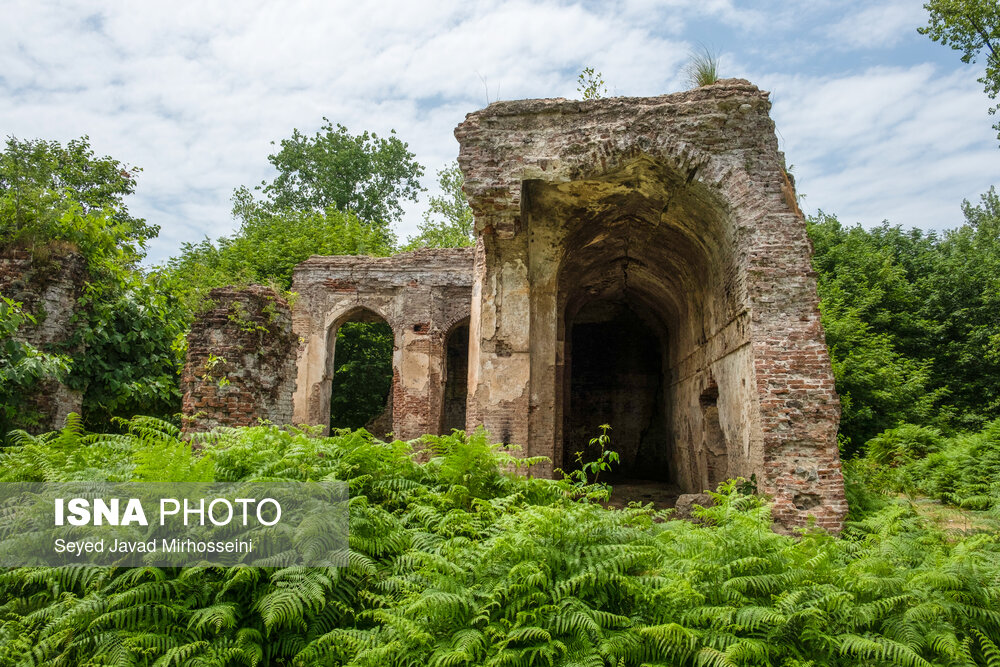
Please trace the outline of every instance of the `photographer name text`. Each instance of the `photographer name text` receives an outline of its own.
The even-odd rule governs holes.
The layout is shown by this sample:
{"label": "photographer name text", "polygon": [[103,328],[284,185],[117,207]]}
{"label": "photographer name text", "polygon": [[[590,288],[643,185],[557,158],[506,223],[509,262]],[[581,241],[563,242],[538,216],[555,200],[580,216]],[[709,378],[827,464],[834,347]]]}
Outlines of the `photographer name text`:
{"label": "photographer name text", "polygon": [[252,540],[200,541],[189,539],[161,539],[158,547],[156,540],[144,541],[133,541],[115,540],[106,544],[105,540],[85,541],[72,541],[59,538],[54,541],[53,549],[57,553],[65,553],[78,556],[89,553],[102,553],[121,554],[144,553],[252,553],[253,547]]}

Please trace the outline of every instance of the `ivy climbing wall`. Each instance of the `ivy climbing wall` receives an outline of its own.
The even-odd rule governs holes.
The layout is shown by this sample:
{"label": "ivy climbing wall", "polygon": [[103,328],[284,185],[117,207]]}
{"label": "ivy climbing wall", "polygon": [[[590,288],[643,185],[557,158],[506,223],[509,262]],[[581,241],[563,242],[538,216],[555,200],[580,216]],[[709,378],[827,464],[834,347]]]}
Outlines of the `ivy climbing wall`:
{"label": "ivy climbing wall", "polygon": [[212,290],[209,296],[212,307],[194,321],[188,337],[188,350],[181,385],[183,393],[183,428],[186,433],[206,431],[218,426],[236,426],[255,425],[265,420],[278,424],[292,423],[292,396],[294,392],[297,338],[292,331],[291,311],[288,302],[272,289],[254,285],[245,288],[225,287]]}
{"label": "ivy climbing wall", "polygon": [[[69,355],[81,350],[70,347],[76,324],[72,318],[76,312],[87,274],[85,258],[72,251],[58,252],[53,248],[44,248],[36,251],[10,250],[0,254],[0,295],[22,304],[23,310],[34,318],[36,322],[24,324],[18,332],[17,337],[43,351]],[[73,390],[57,380],[49,379],[36,384],[29,399],[23,422],[18,425],[36,433],[61,428],[70,412],[80,413],[82,408],[82,392]]]}

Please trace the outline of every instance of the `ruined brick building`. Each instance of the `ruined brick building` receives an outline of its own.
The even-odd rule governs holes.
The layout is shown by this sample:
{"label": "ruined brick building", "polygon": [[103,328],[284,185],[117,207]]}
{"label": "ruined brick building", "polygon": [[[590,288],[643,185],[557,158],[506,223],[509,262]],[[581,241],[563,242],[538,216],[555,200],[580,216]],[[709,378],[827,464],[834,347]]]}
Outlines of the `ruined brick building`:
{"label": "ruined brick building", "polygon": [[[35,320],[22,326],[16,337],[45,353],[58,354],[71,354],[81,351],[81,347],[70,347],[74,334],[77,303],[82,294],[85,281],[88,276],[85,257],[69,248],[51,248],[44,252],[34,253],[13,249],[0,250],[0,295],[22,305],[23,311]],[[82,412],[83,393],[51,377],[38,383],[14,426],[40,431],[62,428],[69,412]]]}
{"label": "ruined brick building", "polygon": [[[314,257],[296,267],[290,328],[298,337],[291,422],[328,424],[337,329],[346,321],[382,320],[394,330],[393,390],[384,422],[401,439],[484,424],[495,440],[522,445],[525,455],[547,455],[556,467],[568,466],[603,422],[612,424],[612,447],[622,455],[621,475],[670,483],[683,492],[698,492],[730,477],[757,475],[761,490],[773,495],[776,520],[786,525],[801,524],[812,514],[821,526],[838,529],[846,512],[836,439],[839,406],[819,318],[810,243],[777,142],[767,94],[743,80],[727,80],[711,86],[661,97],[498,102],[470,115],[456,128],[466,192],[476,220],[476,248],[416,251],[388,258]],[[264,405],[258,413],[287,422],[287,407],[274,412]],[[280,359],[254,377],[285,373]],[[188,395],[203,385],[194,373]]]}

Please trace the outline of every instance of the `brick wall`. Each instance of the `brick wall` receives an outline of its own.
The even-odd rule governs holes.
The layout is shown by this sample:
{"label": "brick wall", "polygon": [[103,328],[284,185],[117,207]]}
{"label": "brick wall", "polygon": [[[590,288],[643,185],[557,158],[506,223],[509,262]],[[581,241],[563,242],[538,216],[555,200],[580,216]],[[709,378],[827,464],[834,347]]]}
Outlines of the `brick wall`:
{"label": "brick wall", "polygon": [[[25,324],[18,333],[19,338],[46,352],[69,354],[80,351],[68,348],[67,344],[73,335],[75,324],[72,319],[77,310],[87,275],[85,258],[70,249],[57,250],[49,246],[33,252],[10,250],[0,253],[0,294],[22,304],[23,309],[35,318],[36,324]],[[55,380],[45,380],[35,386],[32,395],[28,397],[29,421],[20,425],[39,432],[61,428],[70,412],[80,413],[82,409],[82,394]]]}
{"label": "brick wall", "polygon": [[292,290],[299,295],[295,307],[295,330],[301,342],[298,355],[298,382],[295,400],[295,422],[328,426],[329,418],[337,331],[344,322],[383,320],[394,333],[393,377],[388,411],[370,425],[379,437],[391,430],[397,438],[409,439],[443,430],[447,373],[447,335],[455,325],[468,319],[471,299],[473,248],[426,249],[384,257],[351,256],[313,257],[295,267]]}
{"label": "brick wall", "polygon": [[182,378],[184,431],[188,433],[209,430],[217,426],[237,426],[256,425],[262,419],[281,425],[292,423],[292,397],[295,386],[295,354],[298,340],[292,331],[291,312],[288,303],[272,289],[256,286],[244,288],[224,287],[210,291],[211,309],[196,319],[188,336],[188,351]]}

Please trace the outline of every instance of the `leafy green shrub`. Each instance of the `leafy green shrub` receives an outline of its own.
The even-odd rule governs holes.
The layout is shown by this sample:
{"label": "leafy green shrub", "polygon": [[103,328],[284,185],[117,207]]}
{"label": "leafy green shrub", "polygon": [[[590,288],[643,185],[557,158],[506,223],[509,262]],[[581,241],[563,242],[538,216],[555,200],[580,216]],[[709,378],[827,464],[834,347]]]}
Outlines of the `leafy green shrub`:
{"label": "leafy green shrub", "polygon": [[[192,457],[212,456],[216,479],[344,480],[350,485],[350,559],[345,568],[20,568],[0,572],[0,665],[498,665],[986,665],[996,658],[1000,631],[1000,548],[996,534],[958,538],[928,529],[907,504],[896,502],[850,526],[841,539],[811,529],[794,538],[773,533],[767,502],[738,492],[735,482],[721,486],[701,525],[669,519],[645,506],[611,511],[596,503],[576,502],[573,483],[520,477],[508,471],[512,454],[490,445],[483,433],[430,438],[431,458],[403,442],[383,443],[360,431],[322,438],[306,432],[261,427],[221,430],[199,436]],[[140,419],[119,435],[84,434],[77,421],[60,433],[37,437],[19,435],[20,445],[0,453],[0,480],[93,477],[103,468],[107,477],[132,478],[143,448],[168,450],[177,433],[169,425]]]}
{"label": "leafy green shrub", "polygon": [[145,254],[146,243],[158,234],[159,228],[131,215],[124,200],[134,192],[139,169],[122,163],[108,156],[96,157],[87,136],[68,141],[65,146],[56,141],[24,140],[8,137],[0,154],[0,249],[8,247],[41,248],[54,241],[73,246],[86,257],[92,276],[102,276],[136,266]]}
{"label": "leafy green shrub", "polygon": [[69,361],[65,356],[43,352],[32,345],[15,338],[15,334],[24,326],[34,324],[35,319],[22,309],[22,304],[0,295],[0,444],[4,444],[6,435],[14,423],[25,424],[32,421],[34,416],[26,403],[25,398],[37,382],[48,378],[59,379],[65,376],[69,369]]}
{"label": "leafy green shrub", "polygon": [[899,465],[908,463],[940,450],[944,441],[941,431],[937,429],[910,424],[904,424],[899,427],[887,430],[870,440],[866,443],[867,456],[877,463],[884,465]]}
{"label": "leafy green shrub", "polygon": [[882,433],[867,444],[868,455],[854,466],[871,487],[887,491],[927,496],[963,508],[978,510],[1000,508],[1000,420],[993,420],[979,433],[961,434],[946,439],[935,429],[920,427],[909,424]]}
{"label": "leafy green shrub", "polygon": [[916,489],[925,494],[961,507],[972,509],[986,509],[1000,505],[1000,420],[994,420],[981,433],[960,435],[951,439],[946,447],[913,464],[908,471]]}
{"label": "leafy green shrub", "polygon": [[883,509],[891,502],[887,492],[887,485],[883,482],[877,482],[872,478],[878,469],[874,467],[869,460],[856,458],[842,462],[842,466],[845,488],[845,494],[849,508],[848,519],[859,520]]}

